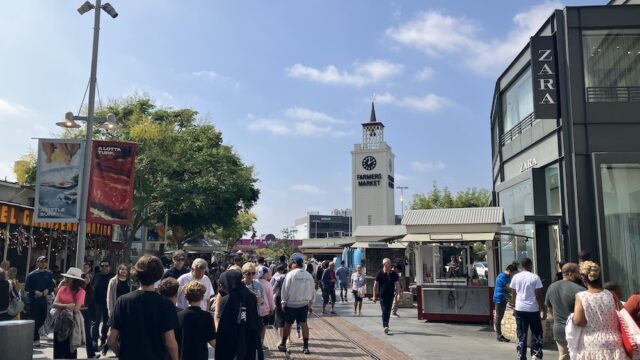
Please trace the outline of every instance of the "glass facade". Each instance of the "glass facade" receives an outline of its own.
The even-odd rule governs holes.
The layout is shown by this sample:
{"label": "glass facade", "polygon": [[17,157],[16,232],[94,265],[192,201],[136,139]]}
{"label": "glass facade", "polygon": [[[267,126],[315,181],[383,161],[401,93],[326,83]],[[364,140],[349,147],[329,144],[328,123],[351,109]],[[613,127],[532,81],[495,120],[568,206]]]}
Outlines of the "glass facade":
{"label": "glass facade", "polygon": [[533,94],[531,69],[529,67],[506,91],[502,97],[502,105],[503,133],[508,131],[533,112]]}
{"label": "glass facade", "polygon": [[501,235],[500,258],[501,270],[514,261],[519,261],[527,257],[532,259],[536,264],[535,253],[535,226],[532,224],[512,224],[511,221],[516,218],[534,214],[534,208],[533,185],[532,179],[528,179],[499,192],[499,206],[503,208],[505,223],[505,232],[523,236]]}
{"label": "glass facade", "polygon": [[603,102],[610,101],[629,101],[635,94],[626,87],[640,87],[640,29],[610,29],[606,30],[583,30],[583,53],[585,73],[585,85],[587,92],[588,101],[593,102],[599,101]]}
{"label": "glass facade", "polygon": [[547,211],[547,215],[562,215],[561,204],[560,180],[559,178],[559,165],[556,163],[545,168],[545,183]]}
{"label": "glass facade", "polygon": [[617,281],[623,288],[623,293],[627,296],[640,289],[640,277],[637,276],[640,263],[640,164],[603,164],[600,166],[602,203],[604,218],[605,234],[604,243],[606,247],[607,261],[605,271],[605,279],[609,281]]}

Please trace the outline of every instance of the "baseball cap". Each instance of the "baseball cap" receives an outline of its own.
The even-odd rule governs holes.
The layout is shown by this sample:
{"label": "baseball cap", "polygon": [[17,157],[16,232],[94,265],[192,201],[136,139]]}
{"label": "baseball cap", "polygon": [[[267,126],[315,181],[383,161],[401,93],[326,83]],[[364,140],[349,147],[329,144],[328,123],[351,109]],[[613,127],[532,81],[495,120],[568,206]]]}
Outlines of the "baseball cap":
{"label": "baseball cap", "polygon": [[302,258],[298,257],[296,259],[295,257],[295,262],[296,262],[298,266],[302,266],[304,262],[304,260]]}
{"label": "baseball cap", "polygon": [[258,273],[258,278],[260,279],[264,277],[265,275],[269,273],[269,268],[265,266],[263,266],[259,268]]}
{"label": "baseball cap", "polygon": [[36,262],[47,261],[47,258],[44,256],[39,256],[36,261]]}

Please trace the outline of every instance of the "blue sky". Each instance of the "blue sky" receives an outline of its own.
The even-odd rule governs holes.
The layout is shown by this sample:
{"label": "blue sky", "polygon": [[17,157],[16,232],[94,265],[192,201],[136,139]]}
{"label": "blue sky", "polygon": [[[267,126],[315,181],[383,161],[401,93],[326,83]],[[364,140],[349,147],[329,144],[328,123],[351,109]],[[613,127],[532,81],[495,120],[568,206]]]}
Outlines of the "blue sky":
{"label": "blue sky", "polygon": [[[97,82],[103,102],[138,92],[150,95],[161,107],[190,107],[199,111],[203,120],[214,124],[245,162],[255,166],[262,197],[255,208],[258,233],[276,233],[310,211],[330,212],[333,208],[351,208],[350,170],[352,144],[361,142],[361,123],[368,120],[372,94],[376,94],[377,119],[385,124],[385,138],[396,154],[396,185],[409,186],[404,196],[428,191],[433,181],[454,191],[470,187],[491,187],[489,115],[495,79],[555,8],[574,5],[603,5],[605,0],[538,1],[528,0],[407,1],[335,0],[311,1],[225,1],[111,0],[121,16],[113,20],[103,12]],[[13,181],[12,162],[37,144],[32,138],[56,136],[59,131],[55,124],[69,110],[77,112],[89,77],[93,19],[92,12],[80,17],[76,11],[82,0],[37,1],[5,1],[0,4],[0,105],[0,178]],[[395,212],[400,213],[399,193]]]}

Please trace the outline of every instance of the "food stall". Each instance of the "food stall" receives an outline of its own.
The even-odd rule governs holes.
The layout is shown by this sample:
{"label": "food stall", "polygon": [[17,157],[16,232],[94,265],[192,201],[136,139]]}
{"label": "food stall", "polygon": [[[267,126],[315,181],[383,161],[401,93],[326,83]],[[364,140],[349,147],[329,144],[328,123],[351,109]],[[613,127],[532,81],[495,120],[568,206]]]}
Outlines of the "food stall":
{"label": "food stall", "polygon": [[[406,212],[402,222],[406,227],[407,234],[398,242],[410,245],[415,257],[414,265],[416,277],[416,288],[418,307],[418,319],[425,320],[463,322],[491,322],[493,311],[492,299],[495,275],[494,246],[496,242],[496,236],[503,221],[503,213],[501,207],[479,208],[411,210]],[[486,262],[488,271],[481,273],[477,271],[477,262]]]}

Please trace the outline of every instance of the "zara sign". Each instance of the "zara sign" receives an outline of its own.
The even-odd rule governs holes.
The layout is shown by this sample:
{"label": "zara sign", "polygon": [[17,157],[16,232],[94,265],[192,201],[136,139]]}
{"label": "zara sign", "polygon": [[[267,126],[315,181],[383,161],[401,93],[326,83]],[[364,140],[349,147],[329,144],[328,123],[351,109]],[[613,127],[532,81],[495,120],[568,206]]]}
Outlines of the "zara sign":
{"label": "zara sign", "polygon": [[557,66],[555,46],[555,40],[553,36],[536,36],[530,38],[531,64],[533,86],[534,108],[534,114],[536,119],[557,119],[559,111],[557,80]]}

